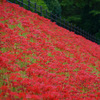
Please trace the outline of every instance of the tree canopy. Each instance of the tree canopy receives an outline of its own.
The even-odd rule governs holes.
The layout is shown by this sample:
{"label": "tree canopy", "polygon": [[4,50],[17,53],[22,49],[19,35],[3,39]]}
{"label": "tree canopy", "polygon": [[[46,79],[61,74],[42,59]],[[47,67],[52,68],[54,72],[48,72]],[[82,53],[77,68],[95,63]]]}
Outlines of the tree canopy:
{"label": "tree canopy", "polygon": [[96,36],[96,37],[100,39],[100,0],[58,0],[61,6],[62,12],[61,14],[63,19],[64,18],[67,19],[65,20],[70,22],[74,24],[75,24],[91,34]]}

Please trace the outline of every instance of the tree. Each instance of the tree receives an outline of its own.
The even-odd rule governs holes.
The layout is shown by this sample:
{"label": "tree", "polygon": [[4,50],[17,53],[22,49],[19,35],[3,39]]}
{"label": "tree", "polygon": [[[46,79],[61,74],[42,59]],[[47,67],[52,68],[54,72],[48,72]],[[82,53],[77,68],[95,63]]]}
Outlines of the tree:
{"label": "tree", "polygon": [[59,0],[62,10],[62,17],[66,19],[66,21],[72,22],[73,23],[77,25],[78,26],[79,26],[91,34],[94,35],[99,32],[100,32],[99,27],[100,29],[100,0]]}
{"label": "tree", "polygon": [[48,8],[52,13],[53,14],[59,16],[61,16],[61,7],[58,1],[59,0],[44,0],[46,3],[48,7]]}

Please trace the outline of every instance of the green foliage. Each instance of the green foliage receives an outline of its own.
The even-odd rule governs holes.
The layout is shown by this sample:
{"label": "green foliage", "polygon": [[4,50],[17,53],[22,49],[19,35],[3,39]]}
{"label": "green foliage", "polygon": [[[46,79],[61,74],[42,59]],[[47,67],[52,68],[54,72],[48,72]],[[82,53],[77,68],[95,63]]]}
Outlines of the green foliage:
{"label": "green foliage", "polygon": [[100,44],[100,28],[99,30],[95,35],[98,40],[98,44]]}
{"label": "green foliage", "polygon": [[68,21],[74,24],[75,24],[91,34],[91,35],[95,35],[96,36],[95,34],[100,34],[99,30],[100,26],[100,20],[99,22],[100,18],[100,0],[58,0],[60,3],[62,10],[62,18],[66,19],[66,21]]}
{"label": "green foliage", "polygon": [[94,16],[98,15],[99,13],[100,15],[100,11],[95,10],[91,10],[93,11],[90,11],[90,15],[91,14]]}
{"label": "green foliage", "polygon": [[[45,0],[30,0],[31,4],[30,2],[30,7],[33,7],[31,8],[29,9],[33,12],[36,10],[32,9],[32,8],[36,7],[35,6],[34,2],[35,3],[38,5],[36,9],[39,11],[40,11],[40,6],[42,6],[43,12],[44,14],[46,9],[49,11],[49,10],[45,2],[43,1]],[[28,9],[28,0],[23,0],[23,4],[24,2],[23,7],[26,9]],[[21,7],[22,3],[21,4],[22,0],[16,1],[18,0],[15,0],[15,3],[19,4]],[[14,0],[10,0],[8,1],[14,2]],[[20,2],[19,3],[19,1],[20,1]],[[25,4],[27,5],[24,5]]]}
{"label": "green foliage", "polygon": [[45,0],[30,0],[31,2],[38,3],[36,4],[43,7],[43,9],[47,9],[48,11],[48,8],[44,1]]}
{"label": "green foliage", "polygon": [[59,0],[44,0],[48,7],[48,8],[54,15],[61,16],[61,7],[58,1]]}
{"label": "green foliage", "polygon": [[[37,3],[36,4],[43,7],[42,8],[45,12],[46,8],[49,12],[49,10],[45,2],[43,1],[45,0],[29,0],[33,3]],[[38,7],[36,8],[40,10],[40,8]]]}
{"label": "green foliage", "polygon": [[81,19],[80,15],[74,15],[72,16],[68,16],[66,20],[71,22],[72,21],[75,23],[81,21]]}

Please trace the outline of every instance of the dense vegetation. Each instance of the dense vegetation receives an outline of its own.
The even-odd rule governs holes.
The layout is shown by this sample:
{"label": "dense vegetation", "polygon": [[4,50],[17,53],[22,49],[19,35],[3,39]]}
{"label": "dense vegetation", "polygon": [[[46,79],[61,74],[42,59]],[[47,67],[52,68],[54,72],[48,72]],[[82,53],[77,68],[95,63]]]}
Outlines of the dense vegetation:
{"label": "dense vegetation", "polygon": [[[90,32],[88,33],[92,35],[95,37],[100,40],[100,0],[30,0],[30,1],[34,3],[35,2],[40,6],[44,7],[43,8],[43,9],[47,9],[50,12],[52,12],[52,14],[57,15],[59,18],[61,15],[62,19],[66,19],[65,20],[70,22],[77,26],[81,27],[84,30],[88,32],[86,33]],[[27,2],[28,0],[23,0],[24,2],[24,3],[28,4],[28,2]],[[28,9],[28,7],[26,6],[23,7]],[[100,41],[97,42],[100,44]],[[13,1],[15,0],[11,0],[9,1]],[[35,11],[33,10],[31,9],[31,11]],[[30,5],[33,6],[35,5]],[[41,8],[36,8],[39,9]]]}
{"label": "dense vegetation", "polygon": [[95,35],[100,38],[100,0],[58,0],[61,6],[62,10],[62,17],[63,17],[68,21],[74,23],[82,28],[86,31],[93,35]]}
{"label": "dense vegetation", "polygon": [[58,26],[53,22],[37,14],[30,11],[26,10],[18,5],[6,2],[2,4],[0,2],[0,100],[63,100],[99,100],[100,98],[100,46],[88,40],[87,40],[83,37],[75,34],[75,33]]}
{"label": "dense vegetation", "polygon": [[[74,24],[77,26],[81,27],[83,29],[88,32],[92,35],[93,35],[99,39],[100,39],[100,0],[45,0],[43,1],[47,2],[48,8],[52,8],[52,9],[53,13],[59,16],[60,15],[61,15],[61,17]],[[56,11],[53,10],[53,9],[56,5],[57,8],[55,8]],[[52,2],[56,2],[56,4],[54,3]],[[58,14],[59,12],[59,15]]]}
{"label": "dense vegetation", "polygon": [[[47,9],[49,12],[49,10],[45,2],[43,1],[45,0],[30,0],[31,4],[32,2],[33,4],[30,5],[30,6],[34,8],[34,4],[35,3],[40,6],[42,6],[43,9]],[[18,2],[21,1],[22,2],[21,0],[19,0],[17,1],[18,0],[10,0],[8,1],[14,2],[15,1],[15,3],[22,5],[20,4],[22,3]],[[26,4],[28,5],[28,0],[23,0],[23,1],[24,4]],[[28,6],[23,5],[25,6],[23,7],[26,9],[28,9]],[[40,9],[40,7],[37,7],[37,9]],[[35,11],[33,10],[31,9],[31,11]]]}
{"label": "dense vegetation", "polygon": [[58,1],[59,0],[44,0],[47,5],[49,9],[53,14],[59,16],[57,17],[61,16],[61,7]]}

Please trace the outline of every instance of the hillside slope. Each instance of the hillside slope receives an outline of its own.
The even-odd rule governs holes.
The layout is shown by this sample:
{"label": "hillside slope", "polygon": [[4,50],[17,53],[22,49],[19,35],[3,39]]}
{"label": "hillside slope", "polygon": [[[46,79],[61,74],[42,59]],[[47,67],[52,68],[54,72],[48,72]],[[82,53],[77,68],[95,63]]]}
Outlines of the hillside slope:
{"label": "hillside slope", "polygon": [[49,20],[36,14],[26,10],[18,5],[6,2],[2,4],[0,4],[0,99],[3,100],[91,100],[99,100],[100,98],[100,45],[97,45],[97,44],[85,39],[85,38],[56,25],[56,23],[52,22]]}

